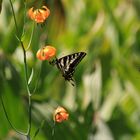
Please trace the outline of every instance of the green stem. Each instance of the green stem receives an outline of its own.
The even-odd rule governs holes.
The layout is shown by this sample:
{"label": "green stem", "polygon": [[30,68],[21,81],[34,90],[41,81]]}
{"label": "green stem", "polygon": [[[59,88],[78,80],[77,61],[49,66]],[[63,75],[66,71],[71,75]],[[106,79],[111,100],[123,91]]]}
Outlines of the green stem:
{"label": "green stem", "polygon": [[27,136],[30,137],[31,127],[31,115],[32,117],[31,108],[32,108],[31,103],[31,96],[29,96],[28,99],[28,114],[29,112],[28,119],[28,125]]}
{"label": "green stem", "polygon": [[11,0],[9,0],[10,2],[10,4],[11,6],[14,19],[16,29],[17,33],[17,35],[19,35],[18,28],[16,20],[16,17],[14,11],[13,5]]}
{"label": "green stem", "polygon": [[25,76],[26,86],[28,94],[28,129],[26,134],[27,138],[27,140],[30,140],[31,124],[31,115],[32,117],[31,110],[31,95],[28,83],[28,75],[27,66],[26,51],[24,47],[24,45],[22,41],[19,36],[19,32],[18,28],[15,14],[12,2],[13,1],[9,0],[12,8],[12,11],[14,19],[16,29],[17,33],[17,37],[21,45],[23,52],[24,62]]}
{"label": "green stem", "polygon": [[22,36],[24,36],[25,31],[25,27],[26,17],[26,13],[27,9],[25,8],[27,8],[26,1],[24,1],[24,13],[23,26]]}
{"label": "green stem", "polygon": [[2,105],[6,118],[8,121],[12,129],[13,129],[18,133],[22,135],[26,136],[26,134],[19,131],[14,127],[9,118],[6,110],[2,96],[1,94],[0,97],[0,98]]}

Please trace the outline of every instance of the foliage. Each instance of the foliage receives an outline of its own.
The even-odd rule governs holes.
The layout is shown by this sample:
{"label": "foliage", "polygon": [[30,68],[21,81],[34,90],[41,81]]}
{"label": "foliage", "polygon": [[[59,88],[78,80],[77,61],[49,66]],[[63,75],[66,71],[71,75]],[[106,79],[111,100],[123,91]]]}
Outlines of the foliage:
{"label": "foliage", "polygon": [[[34,74],[30,86],[32,92],[37,82],[37,89],[32,98],[32,136],[39,127],[41,129],[35,139],[43,140],[52,139],[52,132],[54,129],[54,139],[59,140],[135,140],[140,140],[140,85],[140,75],[139,71],[140,63],[140,30],[139,9],[140,5],[139,0],[110,0],[108,1],[104,0],[100,1],[96,0],[56,0],[52,1],[43,1],[49,8],[51,13],[44,26],[35,25],[31,46],[27,53],[27,63],[30,75]],[[22,49],[16,37],[15,27],[10,5],[8,0],[0,3],[2,6],[0,25],[0,93],[3,97],[8,114],[15,127],[19,130],[26,131],[28,119],[27,106],[28,106],[27,97]],[[73,87],[65,81],[58,70],[54,67],[50,66],[47,61],[42,62],[36,59],[36,53],[38,49],[47,44],[53,44],[57,49],[57,58],[74,52],[83,51],[87,52],[87,56],[83,60],[76,69],[74,77],[77,85]],[[15,11],[21,38],[25,46],[28,46],[32,29],[34,24],[26,15],[28,9],[33,5],[37,6],[37,1],[33,2],[23,1],[13,0]],[[8,140],[12,137],[19,137],[16,139],[23,139],[11,129],[6,119],[1,104],[0,106],[0,118],[1,122],[0,127],[0,139],[4,139]],[[54,126],[52,117],[53,111],[59,105],[66,106],[70,115],[68,121]],[[42,120],[45,120],[44,125],[40,127]],[[27,6],[25,10],[24,3],[26,2]],[[24,32],[22,33],[24,24]],[[32,74],[32,67],[34,72]]]}

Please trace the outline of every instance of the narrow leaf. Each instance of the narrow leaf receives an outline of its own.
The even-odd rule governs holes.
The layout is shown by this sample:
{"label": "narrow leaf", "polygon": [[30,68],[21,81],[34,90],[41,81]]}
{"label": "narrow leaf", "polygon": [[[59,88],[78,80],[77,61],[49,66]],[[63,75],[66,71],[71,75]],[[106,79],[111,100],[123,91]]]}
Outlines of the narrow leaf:
{"label": "narrow leaf", "polygon": [[30,84],[32,80],[34,73],[33,67],[31,73],[31,74],[28,80],[28,84]]}
{"label": "narrow leaf", "polygon": [[45,120],[43,120],[40,125],[38,129],[36,130],[34,135],[33,138],[35,138],[39,132],[42,127],[44,126]]}

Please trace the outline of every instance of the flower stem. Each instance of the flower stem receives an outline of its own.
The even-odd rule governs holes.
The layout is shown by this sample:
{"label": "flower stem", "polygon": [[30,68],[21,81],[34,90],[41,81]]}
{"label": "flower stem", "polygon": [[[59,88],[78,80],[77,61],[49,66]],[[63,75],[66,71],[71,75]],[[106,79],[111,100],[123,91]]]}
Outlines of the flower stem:
{"label": "flower stem", "polygon": [[19,131],[14,127],[9,118],[6,110],[2,96],[1,94],[0,97],[0,98],[2,105],[6,118],[7,119],[9,123],[12,128],[13,129],[18,133],[22,135],[26,136],[26,134],[21,132],[22,131]]}
{"label": "flower stem", "polygon": [[18,28],[16,20],[15,14],[12,2],[13,1],[9,0],[10,2],[10,4],[11,6],[14,19],[16,29],[17,33],[17,35],[19,35]]}
{"label": "flower stem", "polygon": [[26,134],[27,138],[27,140],[30,140],[31,124],[31,118],[32,114],[31,111],[31,97],[32,93],[31,95],[28,83],[28,71],[27,66],[26,51],[24,45],[20,37],[19,36],[19,32],[17,24],[17,22],[14,10],[13,5],[11,0],[9,0],[11,5],[13,17],[14,17],[14,20],[17,33],[17,38],[21,45],[23,52],[24,62],[25,76],[26,86],[28,94],[28,129]]}

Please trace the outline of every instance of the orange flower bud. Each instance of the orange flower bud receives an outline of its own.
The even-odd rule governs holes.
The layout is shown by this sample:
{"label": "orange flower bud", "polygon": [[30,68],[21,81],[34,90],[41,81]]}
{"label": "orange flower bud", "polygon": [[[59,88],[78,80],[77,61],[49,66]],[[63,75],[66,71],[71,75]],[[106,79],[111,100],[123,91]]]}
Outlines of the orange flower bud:
{"label": "orange flower bud", "polygon": [[46,22],[46,20],[50,14],[50,10],[45,6],[42,6],[42,8],[34,10],[34,8],[33,7],[28,10],[28,16],[37,23],[43,23],[45,20]]}
{"label": "orange flower bud", "polygon": [[56,52],[56,49],[54,47],[50,46],[46,46],[42,48],[37,51],[36,56],[38,59],[43,60],[48,60],[55,56]]}
{"label": "orange flower bud", "polygon": [[61,123],[63,121],[68,120],[69,115],[66,110],[62,107],[59,106],[59,108],[58,106],[54,113],[54,121],[59,122],[57,123]]}

